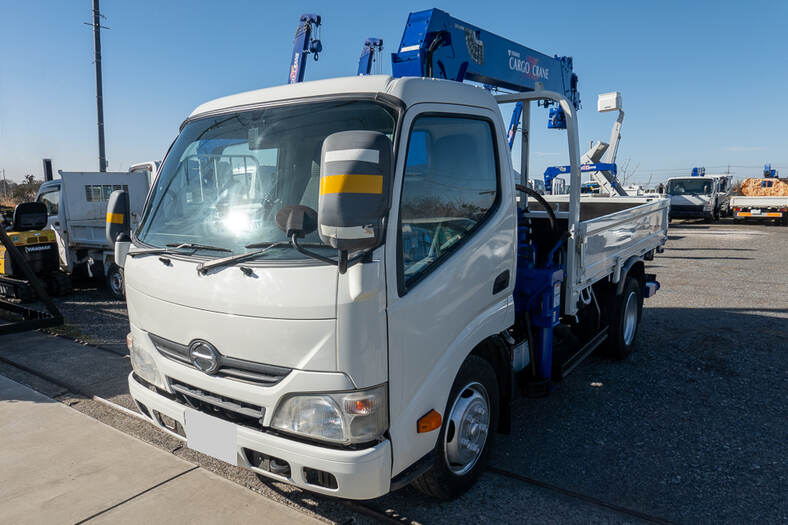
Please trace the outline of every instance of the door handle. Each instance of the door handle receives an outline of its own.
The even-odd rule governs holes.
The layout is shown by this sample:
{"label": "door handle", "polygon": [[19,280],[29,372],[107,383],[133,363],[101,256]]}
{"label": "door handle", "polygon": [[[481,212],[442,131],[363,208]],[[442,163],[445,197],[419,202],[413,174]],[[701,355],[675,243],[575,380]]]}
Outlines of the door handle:
{"label": "door handle", "polygon": [[510,273],[508,269],[497,276],[494,281],[493,286],[492,294],[495,295],[508,287]]}

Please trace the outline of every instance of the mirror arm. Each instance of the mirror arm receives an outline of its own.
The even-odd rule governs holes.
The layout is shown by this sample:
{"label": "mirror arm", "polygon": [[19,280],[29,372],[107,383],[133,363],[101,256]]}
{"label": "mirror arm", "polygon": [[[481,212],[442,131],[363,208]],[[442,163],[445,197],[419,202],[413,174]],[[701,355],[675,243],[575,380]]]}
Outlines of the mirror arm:
{"label": "mirror arm", "polygon": [[339,273],[344,274],[349,266],[351,266],[359,262],[361,262],[369,256],[371,252],[365,251],[351,258],[348,258],[348,252],[343,250],[339,250],[339,258],[336,260],[318,254],[300,246],[297,241],[297,235],[293,232],[290,237],[291,246],[297,251],[307,256],[338,267]]}

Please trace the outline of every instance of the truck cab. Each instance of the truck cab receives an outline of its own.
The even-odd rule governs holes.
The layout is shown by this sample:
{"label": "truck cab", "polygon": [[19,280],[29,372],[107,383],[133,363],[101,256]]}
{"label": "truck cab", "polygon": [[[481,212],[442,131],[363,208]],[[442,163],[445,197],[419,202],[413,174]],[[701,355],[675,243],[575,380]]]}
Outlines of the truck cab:
{"label": "truck cab", "polygon": [[[115,259],[124,269],[130,326],[128,342],[133,369],[128,388],[143,415],[190,447],[263,476],[325,494],[354,499],[374,498],[411,482],[431,494],[451,498],[469,487],[482,470],[495,432],[506,428],[515,372],[539,375],[540,392],[549,392],[558,374],[564,374],[607,339],[621,358],[632,350],[644,299],[659,288],[642,263],[665,243],[667,203],[662,199],[595,199],[580,206],[576,121],[571,104],[557,93],[528,93],[534,101],[551,98],[566,110],[574,192],[531,214],[544,250],[524,238],[526,199],[517,200],[506,135],[498,100],[481,88],[452,81],[408,77],[364,76],[292,84],[230,96],[201,105],[187,118],[160,169],[137,228],[129,228],[122,191],[114,193],[108,208],[108,238],[115,239]],[[552,329],[562,320],[587,319],[593,336],[569,354],[572,362],[551,362]],[[520,321],[528,308],[535,312],[533,330]]]}
{"label": "truck cab", "polygon": [[677,177],[668,179],[665,186],[665,194],[670,200],[670,210],[669,215],[670,219],[702,218],[707,221],[717,221],[720,216],[720,207],[722,203],[719,194],[719,178],[707,176],[692,176],[690,177]]}

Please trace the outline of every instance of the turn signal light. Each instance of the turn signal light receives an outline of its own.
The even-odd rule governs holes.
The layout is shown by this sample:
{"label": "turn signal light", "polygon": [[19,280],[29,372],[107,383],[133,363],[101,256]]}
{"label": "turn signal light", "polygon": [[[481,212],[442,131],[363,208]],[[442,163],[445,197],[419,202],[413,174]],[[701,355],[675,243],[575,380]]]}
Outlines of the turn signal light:
{"label": "turn signal light", "polygon": [[429,432],[440,428],[442,423],[442,419],[440,414],[433,409],[423,416],[417,421],[417,432],[422,433]]}

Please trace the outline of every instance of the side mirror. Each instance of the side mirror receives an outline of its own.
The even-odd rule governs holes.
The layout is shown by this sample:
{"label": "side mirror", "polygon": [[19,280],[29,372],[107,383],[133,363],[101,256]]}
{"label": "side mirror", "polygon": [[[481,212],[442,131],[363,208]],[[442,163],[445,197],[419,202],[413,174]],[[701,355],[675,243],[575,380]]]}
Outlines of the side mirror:
{"label": "side mirror", "polygon": [[372,131],[346,131],[332,134],[324,140],[321,154],[320,181],[317,222],[319,236],[323,242],[343,252],[371,249],[378,246],[383,236],[383,220],[388,210],[392,175],[392,143],[385,134]]}
{"label": "side mirror", "polygon": [[110,196],[107,207],[105,231],[107,241],[115,249],[115,262],[119,267],[124,267],[124,260],[130,244],[130,206],[128,192],[121,190],[116,190]]}

